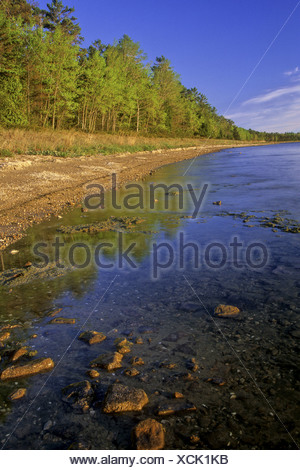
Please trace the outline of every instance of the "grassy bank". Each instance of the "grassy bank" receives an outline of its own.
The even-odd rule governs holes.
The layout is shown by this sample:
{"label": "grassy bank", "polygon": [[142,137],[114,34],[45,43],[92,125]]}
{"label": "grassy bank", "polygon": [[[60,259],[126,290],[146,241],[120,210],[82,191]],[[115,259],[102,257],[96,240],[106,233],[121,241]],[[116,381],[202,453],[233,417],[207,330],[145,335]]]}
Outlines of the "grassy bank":
{"label": "grassy bank", "polygon": [[157,149],[163,149],[180,148],[207,145],[219,145],[230,143],[233,145],[247,143],[242,141],[234,141],[218,140],[202,138],[177,138],[155,137],[147,137],[135,135],[128,136],[124,136],[105,134],[89,134],[81,132],[69,131],[57,131],[47,130],[39,131],[15,129],[0,129],[0,157],[12,157],[16,155],[49,155],[63,157],[68,157],[117,154],[126,152],[133,153],[141,151],[149,151]]}

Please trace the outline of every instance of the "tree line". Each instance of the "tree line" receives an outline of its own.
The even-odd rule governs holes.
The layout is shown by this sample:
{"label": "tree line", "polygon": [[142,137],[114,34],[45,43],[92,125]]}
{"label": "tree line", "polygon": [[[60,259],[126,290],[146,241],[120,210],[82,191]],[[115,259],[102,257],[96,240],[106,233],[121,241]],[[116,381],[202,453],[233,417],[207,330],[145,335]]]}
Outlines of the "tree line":
{"label": "tree line", "polygon": [[112,44],[105,44],[99,39],[87,48],[82,47],[81,29],[74,15],[74,9],[64,5],[60,0],[52,0],[44,11],[35,3],[31,3],[26,0],[1,0],[0,11],[0,127],[17,127],[67,129],[74,128],[91,133],[102,131],[122,134],[133,132],[150,135],[191,136],[244,140],[266,140],[273,141],[300,140],[300,134],[288,133],[284,134],[259,132],[238,127],[230,120],[218,114],[216,109],[208,103],[207,97],[195,88],[186,89],[168,59],[163,56],[157,57],[154,64],[149,64],[139,44],[126,35]]}

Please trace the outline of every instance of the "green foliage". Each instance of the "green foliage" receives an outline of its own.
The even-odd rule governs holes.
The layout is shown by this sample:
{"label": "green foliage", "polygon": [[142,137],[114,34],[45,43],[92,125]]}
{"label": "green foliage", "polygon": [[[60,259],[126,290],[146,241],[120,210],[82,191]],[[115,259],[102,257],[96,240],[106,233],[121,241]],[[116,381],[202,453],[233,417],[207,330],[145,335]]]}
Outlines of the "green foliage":
{"label": "green foliage", "polygon": [[[80,28],[73,15],[74,9],[63,5],[61,0],[52,0],[45,10],[41,10],[33,3],[23,0],[1,0],[0,9],[0,125],[7,127],[20,127],[64,129],[77,128],[90,133],[101,131],[122,134],[138,133],[146,135],[214,138],[244,140],[263,140],[270,141],[299,140],[300,135],[291,133],[282,134],[258,132],[237,127],[232,121],[218,114],[215,108],[210,105],[206,97],[195,88],[188,89],[184,87],[169,60],[162,56],[157,58],[152,66],[146,62],[147,58],[139,44],[126,35],[113,44],[105,45],[98,39],[87,49],[80,49]],[[65,150],[57,149],[58,154],[64,154]],[[104,147],[100,153],[107,152]]]}

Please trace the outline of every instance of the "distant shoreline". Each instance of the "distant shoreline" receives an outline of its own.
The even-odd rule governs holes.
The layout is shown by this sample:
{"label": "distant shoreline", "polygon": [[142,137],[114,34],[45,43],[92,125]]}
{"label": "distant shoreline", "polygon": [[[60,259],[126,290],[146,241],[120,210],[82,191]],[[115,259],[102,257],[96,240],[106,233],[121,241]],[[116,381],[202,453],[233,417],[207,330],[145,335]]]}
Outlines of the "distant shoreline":
{"label": "distant shoreline", "polygon": [[57,216],[72,207],[81,206],[83,198],[87,193],[85,187],[91,183],[98,183],[109,189],[111,182],[110,176],[113,172],[117,174],[118,184],[122,185],[130,181],[138,181],[160,167],[180,161],[215,152],[225,149],[267,145],[271,143],[255,142],[223,143],[218,145],[216,141],[206,141],[201,145],[187,148],[161,149],[145,152],[141,152],[130,154],[120,154],[101,156],[90,156],[67,158],[48,156],[24,156],[2,159],[0,165],[1,206],[0,211],[0,251],[24,236],[27,229],[33,225]]}

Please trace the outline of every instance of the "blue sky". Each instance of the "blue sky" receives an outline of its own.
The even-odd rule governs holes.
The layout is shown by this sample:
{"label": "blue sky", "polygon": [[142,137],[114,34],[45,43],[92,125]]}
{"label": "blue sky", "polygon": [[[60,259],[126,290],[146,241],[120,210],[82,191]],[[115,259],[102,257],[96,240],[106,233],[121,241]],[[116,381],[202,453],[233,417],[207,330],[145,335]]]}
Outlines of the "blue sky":
{"label": "blue sky", "polygon": [[[249,76],[299,1],[297,0],[137,0],[64,0],[63,3],[75,7],[75,13],[81,26],[86,46],[98,38],[105,43],[110,43],[127,33],[147,53],[149,61],[154,61],[157,56],[163,55],[170,60],[175,70],[180,74],[182,83],[187,87],[196,86],[221,113],[233,119],[237,125],[258,130],[277,131],[300,131],[300,4],[234,103],[228,108],[230,104]],[[48,2],[40,0],[39,4],[43,9]]]}

